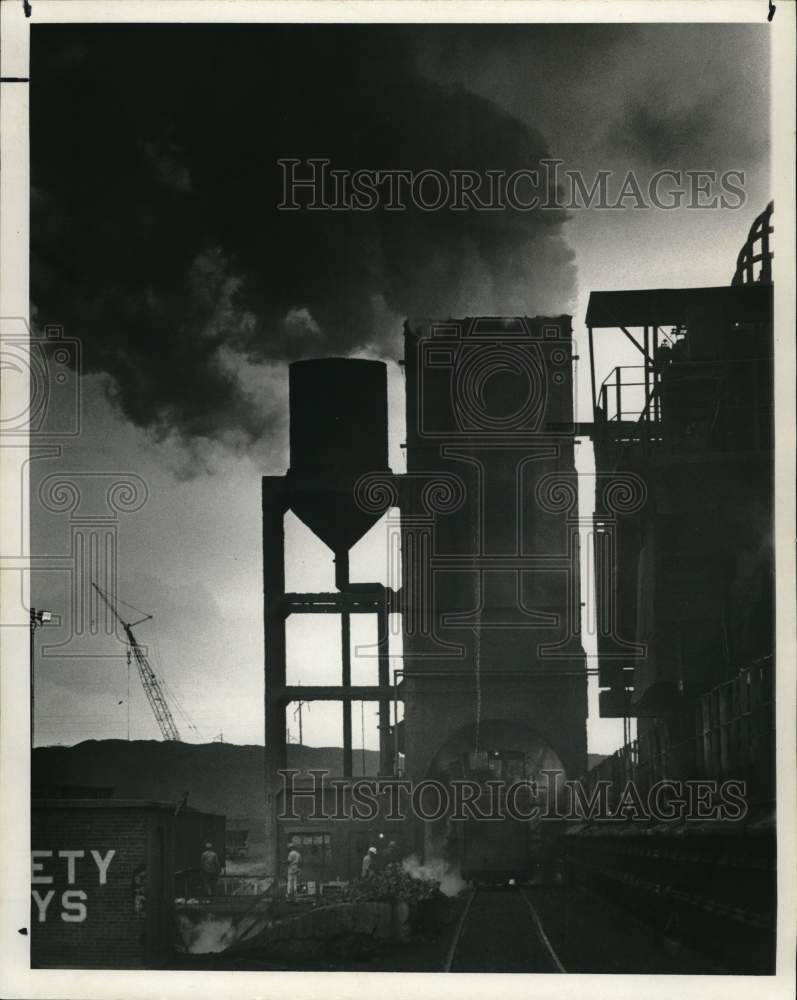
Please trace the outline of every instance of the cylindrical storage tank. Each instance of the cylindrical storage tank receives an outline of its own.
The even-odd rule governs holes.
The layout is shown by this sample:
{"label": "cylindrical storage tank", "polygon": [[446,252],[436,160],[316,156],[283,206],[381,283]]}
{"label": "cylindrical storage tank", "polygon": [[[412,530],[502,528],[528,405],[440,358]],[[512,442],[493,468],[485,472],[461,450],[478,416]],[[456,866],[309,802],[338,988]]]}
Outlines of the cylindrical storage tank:
{"label": "cylindrical storage tank", "polygon": [[294,362],[290,367],[290,459],[291,507],[305,524],[340,557],[379,519],[377,514],[361,510],[354,499],[356,479],[367,472],[389,472],[387,457],[387,372],[385,363],[360,359],[327,358]]}
{"label": "cylindrical storage tank", "polygon": [[385,364],[377,361],[343,358],[325,358],[295,362],[290,365],[290,471],[299,475],[340,471],[350,474],[387,469],[387,374]]}

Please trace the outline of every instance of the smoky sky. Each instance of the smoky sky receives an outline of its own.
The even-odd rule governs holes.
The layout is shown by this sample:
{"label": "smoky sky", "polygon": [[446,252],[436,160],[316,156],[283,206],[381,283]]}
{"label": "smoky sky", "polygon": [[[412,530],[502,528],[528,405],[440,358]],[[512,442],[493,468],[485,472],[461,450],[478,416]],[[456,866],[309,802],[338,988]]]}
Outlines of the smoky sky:
{"label": "smoky sky", "polygon": [[529,170],[554,152],[543,136],[484,97],[430,80],[417,69],[413,28],[369,26],[126,26],[36,26],[31,35],[31,296],[37,325],[57,324],[82,341],[84,369],[109,375],[108,390],[128,420],[158,435],[255,440],[268,432],[270,405],[240,379],[241,365],[361,351],[398,356],[403,317],[494,312],[562,313],[572,304],[576,275],[561,212],[280,212],[281,180],[278,158],[328,158],[337,169]]}
{"label": "smoky sky", "polygon": [[556,142],[562,154],[575,165],[605,167],[619,156],[627,168],[741,168],[751,172],[767,157],[769,138],[769,45],[771,29],[767,24],[604,24],[538,25],[519,31],[517,25],[482,25],[476,33],[468,26],[450,26],[445,33],[424,31],[418,40],[419,61],[426,75],[440,82],[466,78],[470,90],[491,99]]}
{"label": "smoky sky", "polygon": [[629,110],[622,124],[616,131],[617,139],[626,141],[631,149],[648,156],[653,163],[660,163],[669,158],[682,157],[685,152],[696,147],[712,127],[712,118],[707,108],[692,109],[680,113],[665,109],[655,109],[637,102]]}

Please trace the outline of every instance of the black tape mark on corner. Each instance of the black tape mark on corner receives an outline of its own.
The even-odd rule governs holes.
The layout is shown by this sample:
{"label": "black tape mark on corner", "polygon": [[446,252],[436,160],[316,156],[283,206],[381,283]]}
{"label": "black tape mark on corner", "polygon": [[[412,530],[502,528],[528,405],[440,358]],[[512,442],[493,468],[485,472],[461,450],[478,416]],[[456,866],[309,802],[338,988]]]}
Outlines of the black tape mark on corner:
{"label": "black tape mark on corner", "polygon": [[32,14],[32,10],[31,3],[27,0],[23,0],[23,7],[26,18],[30,18]]}
{"label": "black tape mark on corner", "polygon": [[767,20],[771,23],[774,17],[776,10],[776,5],[770,0],[769,1],[768,15]]}

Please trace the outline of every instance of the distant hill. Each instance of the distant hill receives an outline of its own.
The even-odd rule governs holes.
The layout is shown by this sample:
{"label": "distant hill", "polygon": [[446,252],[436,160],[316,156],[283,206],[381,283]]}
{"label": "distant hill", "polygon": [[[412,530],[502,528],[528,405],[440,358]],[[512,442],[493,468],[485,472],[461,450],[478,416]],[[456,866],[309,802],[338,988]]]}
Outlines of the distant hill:
{"label": "distant hill", "polygon": [[591,770],[596,767],[605,760],[606,760],[608,755],[604,755],[591,753],[587,755],[588,760],[587,765],[588,770]]}
{"label": "distant hill", "polygon": [[[83,742],[71,747],[39,747],[33,752],[32,779],[34,791],[50,786],[68,786],[75,789],[112,788],[114,798],[139,798],[179,802],[188,792],[188,804],[198,809],[227,815],[228,826],[244,826],[249,829],[249,840],[257,842],[263,841],[265,822],[264,777],[264,750],[262,746],[221,743],[193,744],[178,742],[106,740]],[[288,748],[288,766],[304,771],[310,768],[326,769],[335,775],[342,771],[342,749],[332,747],[317,748],[292,744]],[[378,766],[378,752],[366,751],[366,774],[375,776]],[[354,776],[362,775],[361,752],[354,751]],[[605,758],[601,755],[588,754],[590,769]]]}
{"label": "distant hill", "polygon": [[[32,780],[33,789],[57,786],[113,788],[114,798],[139,798],[179,802],[188,792],[188,804],[198,809],[227,815],[229,826],[247,826],[251,841],[262,841],[265,824],[264,779],[264,750],[262,746],[213,743],[200,745],[177,742],[106,740],[84,742],[71,747],[38,747],[33,751]],[[288,747],[288,766],[304,771],[310,768],[328,769],[331,773],[340,774],[342,767],[342,750],[338,748],[316,748],[293,744]],[[378,766],[378,752],[365,751],[366,774],[376,775]],[[362,775],[361,751],[354,751],[354,776]]]}

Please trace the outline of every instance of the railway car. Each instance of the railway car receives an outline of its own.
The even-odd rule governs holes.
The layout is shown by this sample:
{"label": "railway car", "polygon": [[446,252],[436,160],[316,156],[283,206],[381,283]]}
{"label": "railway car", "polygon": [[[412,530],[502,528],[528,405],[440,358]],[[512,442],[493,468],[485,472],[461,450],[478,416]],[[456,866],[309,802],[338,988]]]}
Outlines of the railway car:
{"label": "railway car", "polygon": [[534,864],[530,847],[528,824],[511,819],[506,819],[489,823],[470,818],[464,825],[463,834],[461,870],[463,878],[476,884],[505,884],[512,880],[525,881],[530,877]]}
{"label": "railway car", "polygon": [[[458,856],[462,878],[480,885],[516,883],[532,881],[556,881],[556,852],[552,849],[553,829],[548,836],[540,824],[507,817],[487,820],[471,817],[456,826],[455,842],[451,846]],[[485,813],[499,803],[506,788],[526,778],[526,755],[520,751],[500,749],[464,753],[448,770],[452,778],[466,778],[477,781],[485,787],[482,794],[476,801],[476,807]]]}

